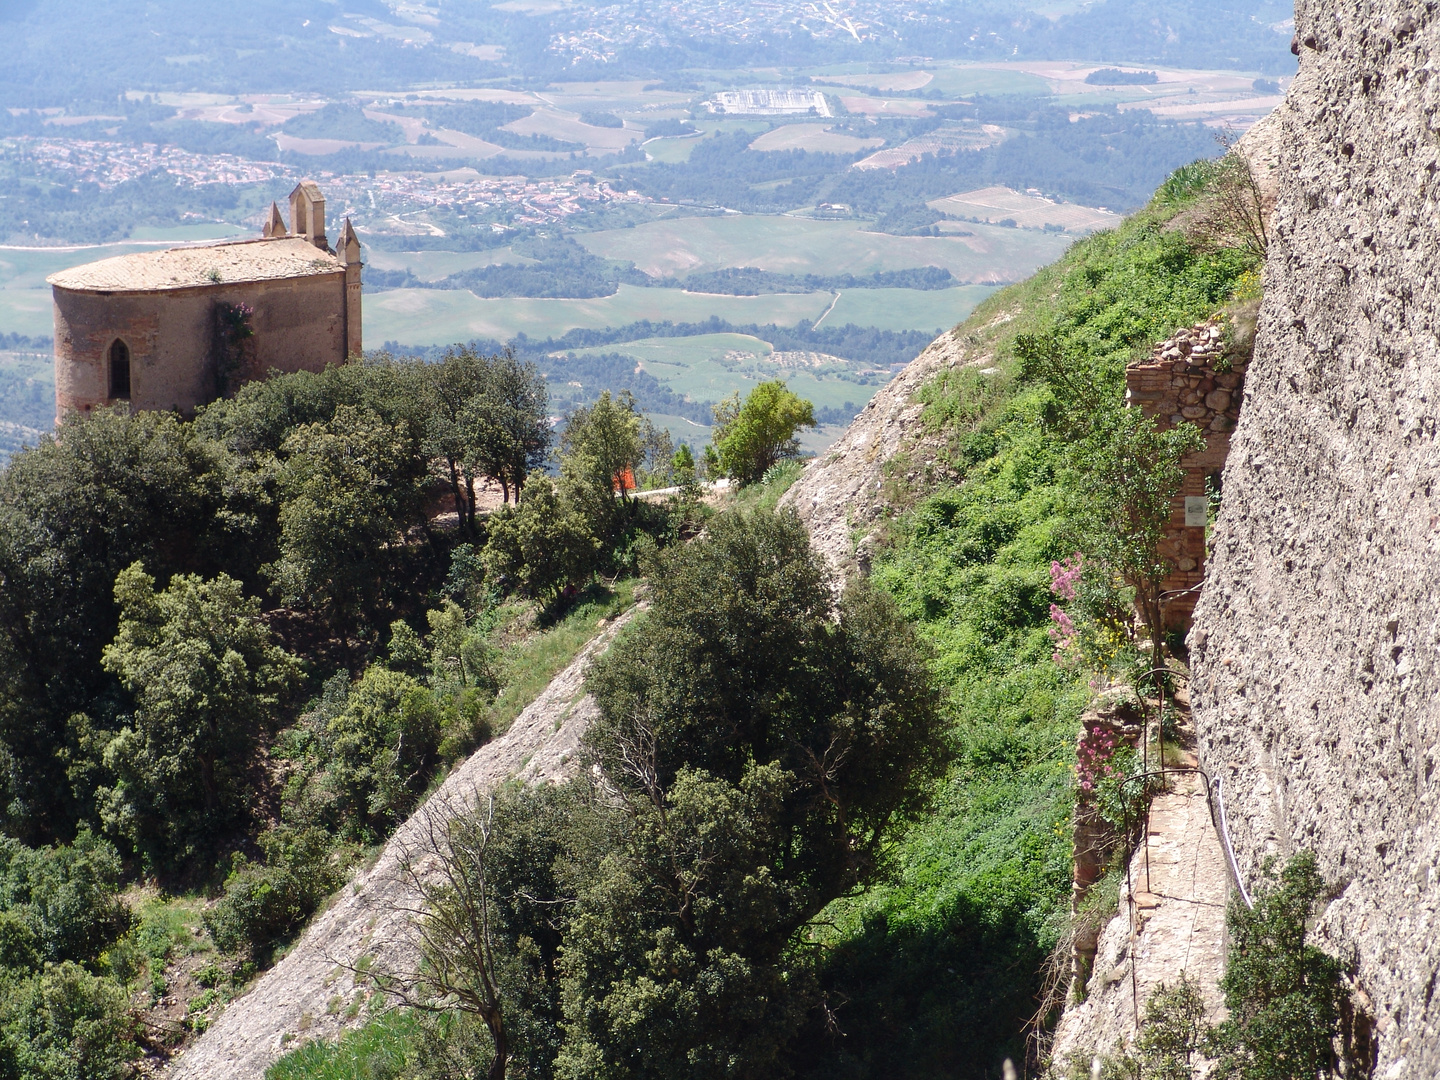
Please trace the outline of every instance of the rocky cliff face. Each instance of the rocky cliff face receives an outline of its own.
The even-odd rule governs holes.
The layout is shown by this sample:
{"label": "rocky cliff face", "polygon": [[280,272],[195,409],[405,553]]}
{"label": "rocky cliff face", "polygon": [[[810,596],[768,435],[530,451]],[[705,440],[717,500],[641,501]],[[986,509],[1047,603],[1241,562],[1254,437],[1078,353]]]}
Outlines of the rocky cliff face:
{"label": "rocky cliff face", "polygon": [[916,470],[935,468],[943,440],[926,432],[920,418],[924,407],[915,397],[928,380],[946,367],[989,362],[989,355],[973,356],[951,331],[940,336],[872,398],[838,441],[825,453],[815,459],[781,500],[781,507],[793,507],[809,530],[815,548],[825,556],[838,576],[868,572],[873,534],[891,507],[884,491],[888,468],[894,460],[909,461]]}
{"label": "rocky cliff face", "polygon": [[1440,567],[1440,449],[1436,440],[1440,377],[1440,101],[1440,11],[1404,0],[1299,0],[1296,19],[1300,74],[1279,117],[1282,163],[1256,350],[1226,472],[1210,572],[1191,635],[1196,716],[1203,764],[1222,780],[1242,874],[1253,883],[1266,856],[1311,847],[1338,891],[1317,928],[1332,950],[1355,961],[1359,989],[1372,1005],[1380,1040],[1378,1077],[1434,1077],[1440,1069],[1440,934],[1440,820],[1440,617],[1432,587]]}

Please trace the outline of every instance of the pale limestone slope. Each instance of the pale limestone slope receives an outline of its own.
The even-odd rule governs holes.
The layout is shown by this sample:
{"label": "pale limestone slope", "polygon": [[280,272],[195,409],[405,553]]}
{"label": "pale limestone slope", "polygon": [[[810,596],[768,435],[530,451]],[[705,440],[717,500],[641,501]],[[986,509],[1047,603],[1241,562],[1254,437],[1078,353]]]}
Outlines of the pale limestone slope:
{"label": "pale limestone slope", "polygon": [[259,980],[250,992],[229,1005],[214,1025],[165,1072],[171,1080],[261,1080],[268,1065],[304,1040],[335,1035],[345,1026],[344,1007],[367,993],[348,972],[368,956],[379,970],[405,971],[414,958],[405,914],[395,909],[410,895],[400,870],[402,857],[422,843],[429,815],[469,803],[514,775],[536,783],[560,781],[573,772],[582,735],[597,712],[594,700],[584,694],[584,672],[591,659],[603,652],[633,615],[633,608],[602,631],[514,722],[505,733],[473,754],[395,834],[373,867],[359,875],[311,925],[291,952]]}
{"label": "pale limestone slope", "polygon": [[886,464],[905,453],[918,458],[921,465],[936,455],[927,451],[920,420],[922,406],[914,400],[918,390],[935,372],[967,363],[967,350],[949,331],[937,339],[872,398],[843,435],[830,449],[811,462],[780,503],[795,509],[809,530],[813,544],[842,575],[868,569],[867,541],[887,510],[883,492]]}

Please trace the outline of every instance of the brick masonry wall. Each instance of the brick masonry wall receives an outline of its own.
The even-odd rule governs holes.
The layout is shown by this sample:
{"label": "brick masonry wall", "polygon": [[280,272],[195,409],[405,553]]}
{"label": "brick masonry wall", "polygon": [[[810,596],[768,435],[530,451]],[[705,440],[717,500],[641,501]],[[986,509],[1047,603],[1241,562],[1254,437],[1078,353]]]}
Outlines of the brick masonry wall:
{"label": "brick masonry wall", "polygon": [[125,341],[131,352],[131,407],[137,410],[172,409],[187,413],[217,397],[217,306],[222,303],[251,305],[254,336],[246,345],[241,382],[264,377],[271,371],[319,370],[348,359],[345,271],[264,282],[236,283],[152,292],[108,293],[54,289],[57,423],[68,410],[85,411],[108,403],[108,352],[116,338]]}
{"label": "brick masonry wall", "polygon": [[1199,428],[1205,440],[1205,449],[1185,456],[1181,463],[1187,475],[1173,503],[1170,522],[1159,552],[1174,569],[1163,585],[1169,596],[1165,611],[1168,626],[1188,630],[1205,570],[1205,526],[1186,524],[1186,499],[1206,496],[1206,479],[1221,472],[1229,452],[1231,432],[1236,428],[1243,393],[1244,363],[1227,353],[1223,325],[1216,319],[1180,331],[1155,347],[1149,360],[1134,363],[1126,370],[1127,403],[1153,417],[1163,431],[1188,422]]}

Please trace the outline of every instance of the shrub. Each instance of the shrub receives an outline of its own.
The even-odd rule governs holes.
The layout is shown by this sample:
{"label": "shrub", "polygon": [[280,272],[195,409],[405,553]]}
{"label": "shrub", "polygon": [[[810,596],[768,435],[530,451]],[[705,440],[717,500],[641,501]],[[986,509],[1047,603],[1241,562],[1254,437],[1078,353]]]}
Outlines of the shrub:
{"label": "shrub", "polygon": [[437,689],[452,687],[477,690],[492,696],[499,689],[498,652],[490,644],[484,619],[471,624],[461,606],[447,598],[440,608],[426,613],[431,630],[431,686]]}
{"label": "shrub", "polygon": [[281,753],[297,760],[298,768],[286,786],[284,815],[288,823],[303,826],[319,826],[348,839],[369,842],[384,836],[410,809],[425,787],[437,762],[444,712],[435,695],[415,679],[377,664],[371,666],[348,692],[332,680],[320,702],[282,742]]}
{"label": "shrub", "polygon": [[91,975],[78,965],[67,961],[25,978],[0,983],[0,1076],[29,1080],[121,1080],[132,1075],[130,1064],[139,1054],[135,1041],[135,1024],[128,1012],[126,994],[117,984]]}
{"label": "shrub", "polygon": [[219,833],[244,821],[248,797],[243,774],[253,760],[261,733],[297,674],[293,659],[275,644],[268,629],[259,622],[260,601],[245,597],[241,583],[223,574],[208,582],[195,575],[176,575],[162,591],[138,561],[119,574],[113,589],[122,614],[116,640],[104,650],[103,663],[135,697],[136,707],[130,722],[105,748],[105,765],[117,775],[114,787],[102,792],[101,816],[110,831],[126,839],[152,864],[171,868],[215,844]]}
{"label": "shrub", "polygon": [[111,843],[83,831],[71,846],[31,849],[10,838],[0,838],[0,909],[9,915],[3,932],[4,950],[22,963],[33,948],[41,960],[89,962],[129,930],[131,915],[116,895],[122,871],[119,857]]}
{"label": "shrub", "polygon": [[329,836],[317,828],[296,830],[282,827],[269,831],[260,838],[266,861],[256,864],[242,859],[226,880],[224,896],[204,917],[204,924],[218,948],[229,953],[246,953],[263,963],[275,947],[285,942],[345,879],[349,852],[343,848],[333,850]]}
{"label": "shrub", "polygon": [[1215,1076],[1227,1080],[1288,1080],[1293,1077],[1328,1077],[1336,1075],[1339,1064],[1334,1049],[1345,999],[1342,963],[1306,941],[1308,920],[1326,889],[1312,852],[1302,851],[1290,859],[1276,882],[1271,861],[1264,868],[1269,882],[1256,890],[1253,909],[1245,907],[1238,897],[1233,898],[1226,920],[1232,943],[1221,987],[1230,1016],[1207,1037],[1207,1054],[1217,1059]]}
{"label": "shrub", "polygon": [[492,519],[490,541],[485,550],[486,568],[498,580],[517,587],[527,595],[549,599],[569,585],[578,584],[591,575],[598,559],[601,541],[580,505],[545,476],[533,478],[525,487],[519,506],[513,510],[506,508]]}
{"label": "shrub", "polygon": [[1205,1006],[1197,987],[1183,972],[1172,988],[1161,982],[1147,1003],[1143,1027],[1137,1044],[1144,1076],[1152,1080],[1192,1080],[1204,1033]]}
{"label": "shrub", "polygon": [[800,428],[815,427],[814,406],[791,392],[781,380],[759,383],[741,403],[737,394],[715,407],[715,430],[713,436],[721,467],[727,475],[744,485],[752,484],[762,479],[770,468],[783,459],[797,455],[800,447],[795,437]]}
{"label": "shrub", "polygon": [[0,915],[0,967],[9,971],[31,972],[38,969],[42,963],[39,938],[31,924],[21,915],[14,911],[2,911]]}

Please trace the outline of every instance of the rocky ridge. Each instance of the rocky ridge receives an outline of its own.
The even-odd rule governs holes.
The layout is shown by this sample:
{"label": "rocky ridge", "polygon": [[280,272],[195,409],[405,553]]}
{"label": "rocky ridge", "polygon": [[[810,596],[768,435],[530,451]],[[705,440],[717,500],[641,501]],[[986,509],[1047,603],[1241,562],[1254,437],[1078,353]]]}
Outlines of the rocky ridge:
{"label": "rocky ridge", "polygon": [[292,950],[245,995],[231,1003],[204,1035],[169,1066],[164,1075],[171,1080],[262,1080],[267,1067],[284,1053],[313,1038],[332,1037],[365,1017],[361,1006],[371,992],[358,968],[406,972],[416,959],[405,906],[411,887],[401,868],[406,858],[424,846],[432,821],[454,814],[515,775],[533,783],[558,782],[569,777],[577,764],[581,738],[599,709],[584,691],[584,673],[590,661],[606,649],[634,614],[634,608],[607,625],[506,730],[460,765],[389,841],[373,866],[362,872],[314,920]]}
{"label": "rocky ridge", "polygon": [[924,406],[915,399],[918,391],[932,376],[944,368],[978,363],[952,331],[941,335],[872,398],[841,437],[827,452],[814,459],[781,500],[781,507],[793,507],[811,533],[812,542],[839,575],[868,572],[872,536],[889,508],[885,495],[886,469],[890,463],[908,456],[920,467],[936,465],[942,441],[928,437],[920,420]]}

